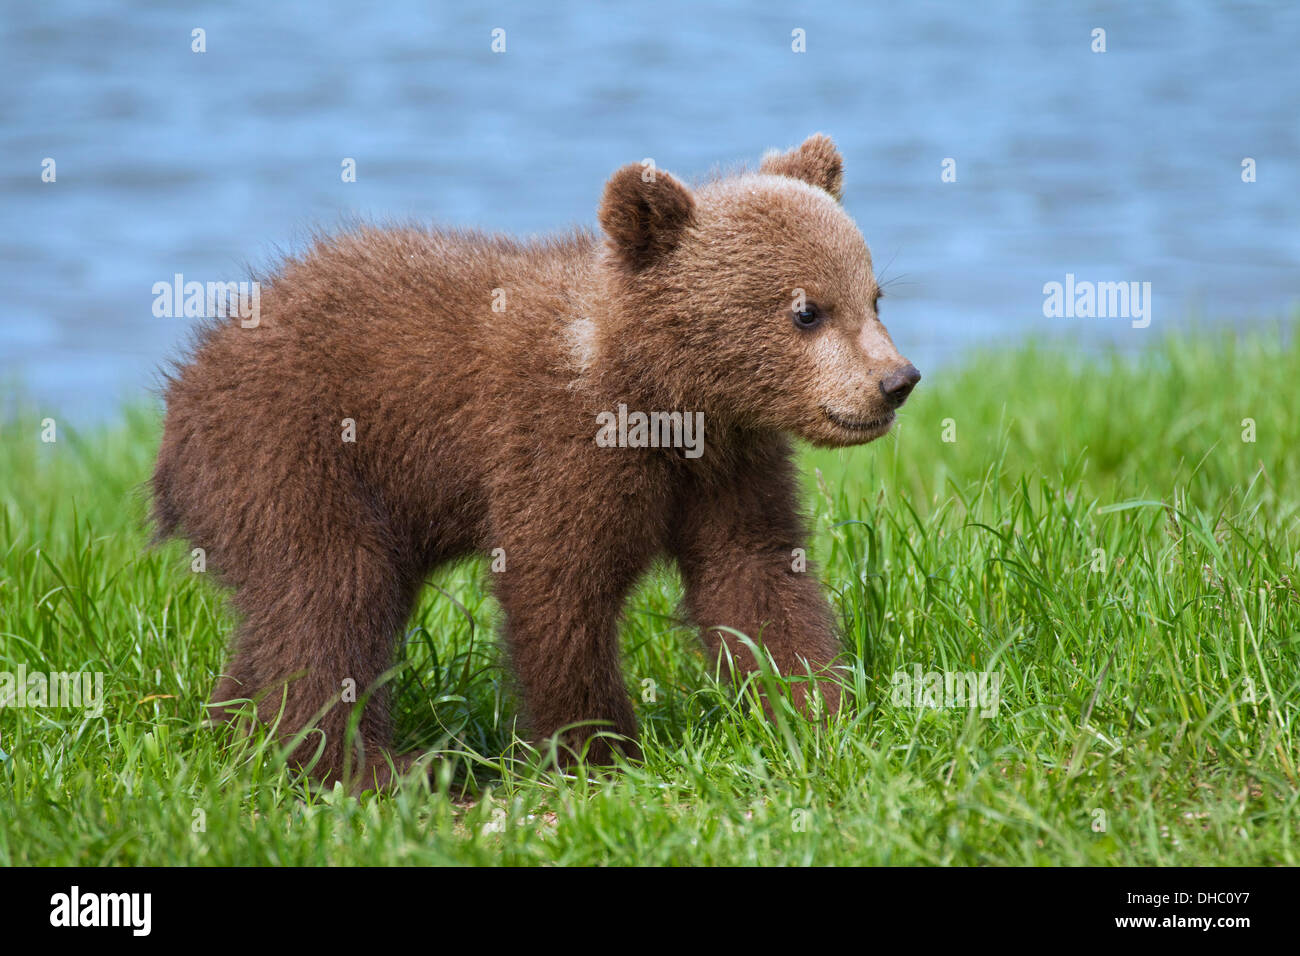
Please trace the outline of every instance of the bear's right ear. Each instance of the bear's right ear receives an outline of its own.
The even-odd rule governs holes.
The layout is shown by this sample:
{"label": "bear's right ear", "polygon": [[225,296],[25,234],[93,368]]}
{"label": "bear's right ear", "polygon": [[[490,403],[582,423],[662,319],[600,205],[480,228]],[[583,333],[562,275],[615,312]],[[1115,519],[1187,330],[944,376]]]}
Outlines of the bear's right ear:
{"label": "bear's right ear", "polygon": [[609,246],[620,261],[634,273],[645,269],[677,246],[685,230],[694,220],[695,202],[690,190],[670,174],[641,164],[633,163],[620,168],[606,184],[598,215],[599,222],[609,238]]}
{"label": "bear's right ear", "polygon": [[762,173],[785,176],[801,180],[824,190],[839,202],[842,198],[843,176],[843,159],[832,140],[824,134],[818,133],[811,136],[798,147],[785,153],[771,152],[764,157],[760,167]]}

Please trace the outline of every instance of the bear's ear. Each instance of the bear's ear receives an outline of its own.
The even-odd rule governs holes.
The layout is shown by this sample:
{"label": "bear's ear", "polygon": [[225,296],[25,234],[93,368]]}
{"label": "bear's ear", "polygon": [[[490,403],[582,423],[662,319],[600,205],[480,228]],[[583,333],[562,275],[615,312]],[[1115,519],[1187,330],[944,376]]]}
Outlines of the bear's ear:
{"label": "bear's ear", "polygon": [[843,158],[828,135],[819,133],[811,136],[798,147],[785,153],[771,152],[764,157],[760,167],[762,173],[785,176],[798,179],[823,189],[838,201],[842,198],[843,168]]}
{"label": "bear's ear", "polygon": [[695,214],[695,201],[689,189],[668,173],[634,162],[621,168],[607,182],[599,209],[599,221],[609,240],[610,247],[621,262],[634,272],[641,271],[675,248]]}

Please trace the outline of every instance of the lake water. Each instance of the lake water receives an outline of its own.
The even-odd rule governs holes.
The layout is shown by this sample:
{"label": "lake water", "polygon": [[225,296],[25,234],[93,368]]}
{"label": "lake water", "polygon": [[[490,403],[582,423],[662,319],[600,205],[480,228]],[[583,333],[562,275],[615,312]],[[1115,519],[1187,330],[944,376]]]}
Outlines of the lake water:
{"label": "lake water", "polygon": [[[1137,347],[1197,316],[1220,322],[1288,314],[1300,294],[1300,4],[852,4],[491,3],[483,4],[228,3],[199,7],[59,1],[7,4],[0,33],[0,289],[0,378],[76,422],[97,420],[154,383],[158,365],[183,343],[194,319],[154,317],[152,284],[173,277],[221,282],[347,217],[410,218],[529,234],[593,220],[603,181],[619,164],[649,158],[686,177],[827,131],[846,155],[845,205],[863,229],[888,288],[884,317],[901,349],[926,370],[976,346],[1054,335],[1065,348]],[[1138,329],[1126,318],[1045,318],[1043,285],[1070,274],[1082,281],[1151,282],[1151,325]],[[343,158],[356,159],[357,182],[341,182]],[[206,53],[191,51],[193,29],[205,30]],[[1092,52],[1094,28],[1105,29],[1106,53]],[[505,53],[491,51],[493,29],[505,29]],[[941,181],[944,159],[955,159],[956,182]],[[1242,182],[1244,158],[1255,160],[1256,182]],[[44,159],[55,159],[56,182],[42,182]],[[792,52],[792,31],[804,30],[806,53]]]}

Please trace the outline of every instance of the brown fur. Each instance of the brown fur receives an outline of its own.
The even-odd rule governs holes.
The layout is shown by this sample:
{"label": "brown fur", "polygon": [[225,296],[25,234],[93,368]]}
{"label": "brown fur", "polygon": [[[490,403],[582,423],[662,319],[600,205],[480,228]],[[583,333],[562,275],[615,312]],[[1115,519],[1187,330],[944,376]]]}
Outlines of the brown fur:
{"label": "brown fur", "polygon": [[[616,628],[625,595],[657,555],[677,560],[686,584],[685,606],[715,654],[724,644],[745,670],[756,664],[722,625],[758,640],[785,674],[824,670],[841,649],[814,574],[792,571],[792,551],[804,543],[788,433],[822,445],[854,445],[883,435],[918,375],[897,353],[876,314],[877,289],[865,241],[838,203],[843,161],[828,138],[816,135],[791,153],[767,157],[759,172],[729,176],[691,190],[668,174],[624,166],[608,182],[598,215],[607,240],[586,231],[530,243],[476,233],[364,228],[323,240],[263,284],[260,326],[214,325],[168,384],[165,432],[153,480],[156,519],[163,534],[184,533],[232,588],[240,621],[231,662],[214,700],[254,697],[268,720],[284,706],[282,731],[318,726],[326,740],[318,776],[341,775],[348,764],[368,783],[386,781],[392,730],[386,690],[375,684],[393,662],[394,647],[426,575],[443,561],[503,547],[507,569],[491,576],[506,619],[505,636],[533,732],[543,738],[575,723],[596,721],[627,739],[620,748],[635,757],[636,720],[621,674]],[[675,449],[598,447],[596,416],[621,404],[642,411],[703,411],[706,428],[703,457],[691,459]],[[338,702],[346,678],[369,695],[351,753],[343,746],[350,706]],[[588,727],[566,732],[565,743],[606,762],[614,744]],[[812,331],[796,328],[791,312],[795,288],[821,307],[825,324]],[[356,420],[356,443],[341,440],[344,418]],[[505,289],[506,312],[492,312],[493,289]],[[834,682],[819,685],[832,710],[839,702]],[[312,735],[294,756],[305,761],[320,741]]]}

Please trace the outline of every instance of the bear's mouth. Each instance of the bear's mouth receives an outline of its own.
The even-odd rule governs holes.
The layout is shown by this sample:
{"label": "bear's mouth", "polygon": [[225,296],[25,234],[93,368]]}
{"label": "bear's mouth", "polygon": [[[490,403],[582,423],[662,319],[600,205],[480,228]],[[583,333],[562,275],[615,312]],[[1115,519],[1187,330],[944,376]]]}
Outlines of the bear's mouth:
{"label": "bear's mouth", "polygon": [[896,417],[893,410],[881,417],[871,419],[850,417],[835,413],[823,405],[822,410],[827,419],[836,426],[847,431],[864,434],[887,429]]}

